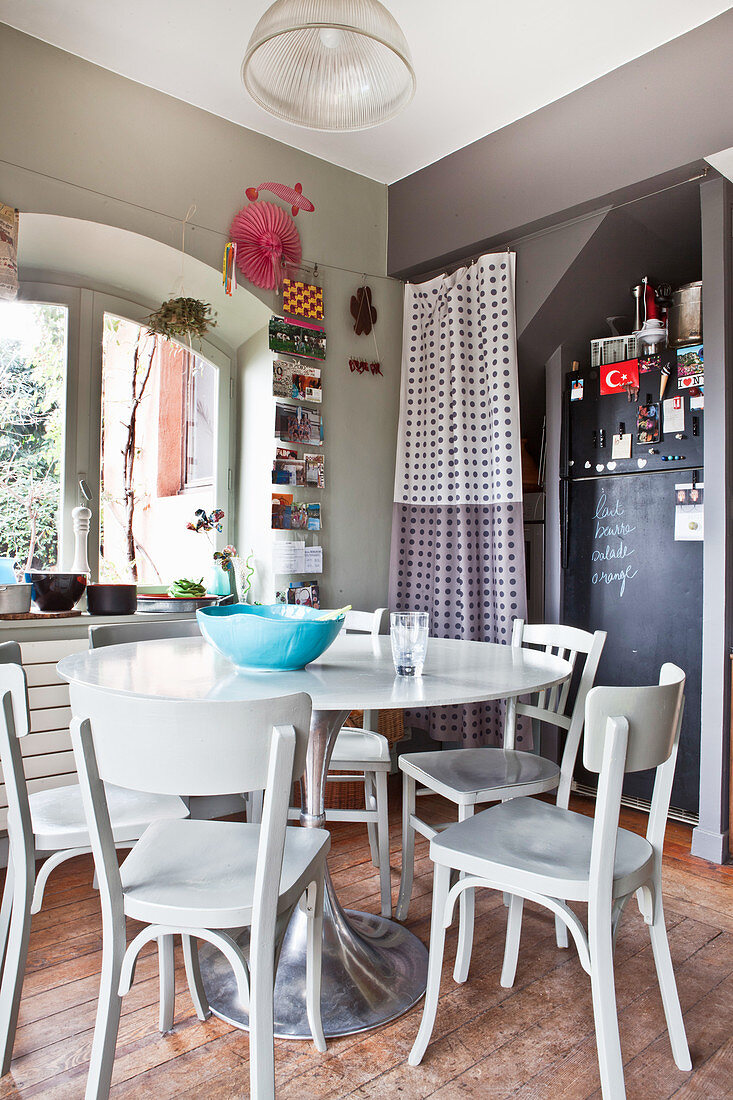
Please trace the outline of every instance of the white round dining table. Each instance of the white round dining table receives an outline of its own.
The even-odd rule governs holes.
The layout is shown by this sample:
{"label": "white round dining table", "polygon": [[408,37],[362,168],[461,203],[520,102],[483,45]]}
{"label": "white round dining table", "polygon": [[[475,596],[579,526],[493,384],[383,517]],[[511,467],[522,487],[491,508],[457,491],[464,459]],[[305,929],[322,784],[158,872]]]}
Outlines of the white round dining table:
{"label": "white round dining table", "polygon": [[[212,702],[212,721],[217,701],[271,698],[297,692],[308,692],[313,705],[310,739],[303,782],[304,800],[300,821],[304,827],[324,827],[324,791],[330,757],[338,732],[350,711],[438,707],[500,699],[509,700],[563,683],[572,672],[569,663],[552,654],[506,645],[430,638],[422,676],[412,678],[395,676],[389,638],[342,634],[320,658],[299,672],[241,672],[200,638],[145,641],[90,650],[64,658],[58,665],[59,674],[69,682],[72,711],[84,718],[85,689],[157,699],[206,699]],[[324,925],[322,1011],[325,1035],[333,1037],[369,1029],[394,1019],[412,1007],[425,992],[428,952],[420,940],[399,923],[374,914],[342,909],[327,873]],[[275,990],[275,1033],[277,1037],[311,1039],[305,1008],[305,916],[297,907],[281,942]],[[201,944],[201,969],[210,1005],[218,1016],[242,1028],[248,1027],[248,1008],[239,1000],[230,964],[215,948]]]}

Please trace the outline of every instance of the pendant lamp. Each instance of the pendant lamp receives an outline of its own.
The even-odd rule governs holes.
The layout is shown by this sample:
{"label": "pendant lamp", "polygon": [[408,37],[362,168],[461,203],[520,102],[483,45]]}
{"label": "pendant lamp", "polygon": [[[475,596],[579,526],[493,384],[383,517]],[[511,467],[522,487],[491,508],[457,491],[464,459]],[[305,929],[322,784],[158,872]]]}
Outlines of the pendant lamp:
{"label": "pendant lamp", "polygon": [[378,125],[397,114],[414,96],[416,79],[409,48],[399,25],[379,0],[276,0],[257,23],[247,48],[242,67],[242,77],[247,91],[259,105],[276,117],[307,128],[324,131],[354,131]]}

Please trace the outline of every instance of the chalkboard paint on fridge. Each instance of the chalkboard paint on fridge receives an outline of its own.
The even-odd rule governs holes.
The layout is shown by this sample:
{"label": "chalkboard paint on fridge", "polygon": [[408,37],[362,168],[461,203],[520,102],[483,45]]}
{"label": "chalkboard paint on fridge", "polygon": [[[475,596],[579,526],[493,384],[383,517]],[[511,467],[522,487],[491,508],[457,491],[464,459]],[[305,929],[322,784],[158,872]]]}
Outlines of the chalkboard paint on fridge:
{"label": "chalkboard paint on fridge", "polygon": [[[569,484],[567,568],[563,580],[563,622],[589,630],[606,629],[608,636],[595,683],[613,685],[636,685],[656,683],[661,665],[670,660],[686,671],[686,705],[671,805],[690,814],[698,813],[702,632],[702,542],[674,542],[675,482],[689,478],[679,470],[661,472],[594,478]],[[638,773],[626,777],[624,794],[649,800],[654,776]],[[576,774],[579,782],[595,786],[595,779],[579,765]]]}

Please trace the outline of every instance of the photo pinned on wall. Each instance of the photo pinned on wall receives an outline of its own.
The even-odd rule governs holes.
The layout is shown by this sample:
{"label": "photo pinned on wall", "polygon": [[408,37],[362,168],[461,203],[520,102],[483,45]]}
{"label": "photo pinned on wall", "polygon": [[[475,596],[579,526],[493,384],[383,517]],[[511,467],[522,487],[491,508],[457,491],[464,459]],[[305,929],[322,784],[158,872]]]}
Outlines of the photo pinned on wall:
{"label": "photo pinned on wall", "polygon": [[583,401],[584,389],[584,382],[582,378],[575,378],[570,381],[570,402]]}
{"label": "photo pinned on wall", "polygon": [[319,369],[312,368],[306,371],[293,371],[292,378],[291,398],[299,400],[308,401],[315,403],[322,403],[322,392],[321,373]]}
{"label": "photo pinned on wall", "polygon": [[310,503],[306,505],[307,515],[306,530],[321,530],[321,507],[320,503]]}
{"label": "photo pinned on wall", "polygon": [[308,322],[273,316],[270,320],[268,345],[272,352],[320,360],[326,360],[326,334],[324,329]]}
{"label": "photo pinned on wall", "polygon": [[299,364],[281,359],[275,359],[273,362],[273,394],[275,397],[288,398],[292,398],[293,384],[293,374]]}
{"label": "photo pinned on wall", "polygon": [[640,444],[648,444],[660,442],[660,417],[658,404],[639,405],[637,420],[637,442]]}
{"label": "photo pinned on wall", "polygon": [[677,356],[678,390],[689,390],[702,387],[704,383],[704,370],[703,343],[679,349]]}
{"label": "photo pinned on wall", "polygon": [[324,319],[324,303],[323,288],[319,286],[285,278],[283,282],[283,312],[296,316],[318,321]]}
{"label": "photo pinned on wall", "polygon": [[675,484],[675,514],[674,541],[704,541],[704,483],[694,481],[690,483]]}
{"label": "photo pinned on wall", "polygon": [[272,493],[272,514],[271,525],[272,529],[283,530],[287,530],[291,529],[291,514],[293,503],[293,495],[285,493]]}
{"label": "photo pinned on wall", "polygon": [[323,445],[323,424],[321,414],[314,410],[302,407],[276,402],[275,435],[281,442],[305,444],[319,446]]}
{"label": "photo pinned on wall", "polygon": [[296,582],[292,582],[287,590],[287,603],[297,605],[311,607],[315,609],[320,609],[320,596],[318,583],[314,581],[311,585],[306,585]]}
{"label": "photo pinned on wall", "polygon": [[305,484],[310,487],[325,488],[325,456],[322,454],[307,454],[304,456],[305,464]]}

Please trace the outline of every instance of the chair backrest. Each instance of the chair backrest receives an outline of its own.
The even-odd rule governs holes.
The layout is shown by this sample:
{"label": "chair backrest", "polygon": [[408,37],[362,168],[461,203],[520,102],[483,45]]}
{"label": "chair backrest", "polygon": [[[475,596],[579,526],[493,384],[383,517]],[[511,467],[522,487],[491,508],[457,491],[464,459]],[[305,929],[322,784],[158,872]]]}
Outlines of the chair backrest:
{"label": "chair backrest", "polygon": [[572,675],[562,684],[538,693],[534,702],[517,704],[517,713],[568,731],[561,758],[561,777],[557,793],[557,804],[567,808],[574,769],[583,729],[586,699],[593,685],[606,638],[606,632],[598,630],[593,633],[580,629],[559,624],[527,624],[518,618],[513,625],[512,645],[533,647],[566,660],[572,668]]}
{"label": "chair backrest", "polygon": [[348,611],[345,616],[344,633],[363,633],[378,636],[385,628],[385,622],[387,615],[387,608],[378,608],[373,612],[354,610]]}
{"label": "chair backrest", "polygon": [[129,622],[89,626],[89,647],[94,649],[112,645],[159,639],[195,637],[201,636],[197,619],[168,622],[157,621],[148,623]]}
{"label": "chair backrest", "polygon": [[118,786],[151,793],[199,796],[234,794],[266,788],[269,755],[273,726],[293,726],[297,734],[292,779],[298,779],[303,773],[310,726],[311,700],[305,693],[254,701],[171,700],[116,694],[72,683],[69,691],[74,718],[90,719],[100,779]]}
{"label": "chair backrest", "polygon": [[255,919],[274,924],[292,782],[303,773],[309,733],[312,700],[304,693],[252,702],[170,701],[109,694],[87,689],[72,690],[72,707],[75,711],[71,732],[83,803],[102,894],[102,904],[120,910],[122,889],[104,786],[105,782],[142,791],[175,794],[226,794],[264,788],[265,794],[257,855],[253,903]]}
{"label": "chair backrest", "polygon": [[583,760],[585,768],[599,774],[591,860],[591,879],[610,892],[623,781],[625,773],[656,768],[656,773],[646,837],[660,859],[678,749],[684,702],[685,673],[674,664],[665,664],[660,671],[659,685],[635,687],[595,687],[587,696]]}

